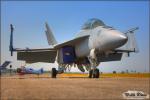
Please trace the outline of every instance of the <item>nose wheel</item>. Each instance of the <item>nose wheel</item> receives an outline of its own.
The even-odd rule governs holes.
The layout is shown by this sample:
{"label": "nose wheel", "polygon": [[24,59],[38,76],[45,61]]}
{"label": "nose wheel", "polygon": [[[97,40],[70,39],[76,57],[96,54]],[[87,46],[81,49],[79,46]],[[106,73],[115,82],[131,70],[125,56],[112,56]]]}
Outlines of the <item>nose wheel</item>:
{"label": "nose wheel", "polygon": [[93,69],[89,71],[89,78],[99,78],[99,69]]}

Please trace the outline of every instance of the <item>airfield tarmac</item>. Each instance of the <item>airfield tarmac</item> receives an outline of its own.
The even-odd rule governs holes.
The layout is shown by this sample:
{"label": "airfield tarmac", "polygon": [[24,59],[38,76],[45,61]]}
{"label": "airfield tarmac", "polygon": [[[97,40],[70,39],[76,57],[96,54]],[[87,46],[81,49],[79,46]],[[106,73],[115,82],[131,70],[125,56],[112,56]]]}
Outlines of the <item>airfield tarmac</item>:
{"label": "airfield tarmac", "polygon": [[123,77],[125,78],[119,77],[102,77],[98,79],[91,79],[84,77],[67,77],[57,76],[59,77],[55,79],[49,78],[51,77],[47,75],[43,76],[28,75],[23,76],[1,77],[1,100],[11,100],[18,99],[23,100],[21,99],[28,100],[47,99],[49,100],[53,99],[58,100],[72,100],[70,99],[77,100],[81,99],[88,100],[93,100],[98,99],[96,100],[103,99],[123,99],[122,93],[127,91],[130,90],[137,90],[142,91],[149,94],[149,80],[150,78],[139,78]]}

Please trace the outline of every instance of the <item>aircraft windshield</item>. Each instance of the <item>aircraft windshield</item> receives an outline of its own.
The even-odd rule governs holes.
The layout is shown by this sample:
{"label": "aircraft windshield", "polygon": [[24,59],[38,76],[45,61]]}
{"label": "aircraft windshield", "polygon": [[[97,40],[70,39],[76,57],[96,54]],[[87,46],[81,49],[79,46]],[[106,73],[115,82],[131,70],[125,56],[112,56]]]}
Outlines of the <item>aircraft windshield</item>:
{"label": "aircraft windshield", "polygon": [[105,24],[103,23],[104,22],[98,19],[94,18],[93,19],[89,19],[83,26],[82,29],[91,29],[95,28],[99,26],[105,26]]}

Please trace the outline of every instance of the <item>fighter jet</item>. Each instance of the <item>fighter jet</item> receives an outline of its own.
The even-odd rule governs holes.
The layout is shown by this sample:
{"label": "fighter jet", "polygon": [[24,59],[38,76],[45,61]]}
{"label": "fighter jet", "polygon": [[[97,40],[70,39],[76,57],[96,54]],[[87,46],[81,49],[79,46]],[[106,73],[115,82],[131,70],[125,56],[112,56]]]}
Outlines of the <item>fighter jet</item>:
{"label": "fighter jet", "polygon": [[7,68],[6,67],[12,62],[10,61],[6,61],[1,65],[0,66],[0,75],[4,72],[5,72]]}
{"label": "fighter jet", "polygon": [[0,66],[0,70],[5,70],[7,66],[12,62],[10,61],[6,61],[1,65]]}
{"label": "fighter jet", "polygon": [[80,71],[85,72],[85,70],[89,71],[89,78],[99,78],[99,69],[96,67],[99,66],[101,62],[114,61],[120,61],[122,58],[123,54],[129,55],[132,52],[137,52],[139,51],[136,44],[136,41],[134,33],[138,28],[139,27],[133,28],[125,32],[121,32],[118,30],[105,24],[104,22],[96,18],[93,18],[88,20],[74,38],[68,41],[61,43],[57,43],[57,42],[50,28],[47,23],[45,24],[46,28],[46,34],[48,42],[51,47],[50,48],[36,49],[24,49],[14,48],[13,45],[13,26],[11,25],[10,47],[11,54],[11,56],[15,50],[17,53],[17,59],[26,61],[26,63],[46,62],[53,63],[56,61],[59,66],[57,71],[56,68],[52,68],[52,78],[56,78],[56,75],[59,74],[63,73],[66,68],[71,68],[72,66],[77,67]]}
{"label": "fighter jet", "polygon": [[17,73],[21,74],[19,75],[30,74],[37,74],[38,75],[43,73],[44,72],[43,69],[44,68],[42,68],[38,70],[36,70],[32,68],[20,67],[22,68],[17,68]]}

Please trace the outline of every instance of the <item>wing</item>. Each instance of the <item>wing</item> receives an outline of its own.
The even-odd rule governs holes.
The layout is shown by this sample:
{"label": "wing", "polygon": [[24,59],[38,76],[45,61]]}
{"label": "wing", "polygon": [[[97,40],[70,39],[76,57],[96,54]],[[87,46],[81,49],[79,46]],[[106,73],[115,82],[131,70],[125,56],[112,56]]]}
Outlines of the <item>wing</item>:
{"label": "wing", "polygon": [[87,36],[78,37],[71,40],[67,41],[66,42],[55,45],[54,48],[56,49],[60,48],[64,46],[69,46],[67,45],[72,46],[80,42],[89,37],[89,35],[85,35]]}
{"label": "wing", "polygon": [[47,50],[43,49],[32,49],[28,50],[23,50],[17,51],[17,60],[23,60],[27,62],[25,63],[32,63],[41,62],[45,62],[54,63],[55,62],[56,54],[57,56],[57,51],[56,50],[52,50],[48,49]]}
{"label": "wing", "polygon": [[[9,49],[11,53],[11,56],[13,56],[13,52],[17,52],[17,60],[23,60],[27,62],[28,63],[43,62],[48,62],[53,63],[55,60],[57,52],[54,48],[47,48],[37,49],[33,49],[25,48],[27,49],[14,48],[13,45],[13,31],[14,29],[12,23],[10,26],[11,31],[10,38],[10,44]],[[56,43],[56,40],[54,38],[54,36],[53,36],[51,31],[49,27],[48,28],[48,24],[46,24],[46,28],[47,28],[46,32],[48,36],[47,38],[49,39],[47,40],[54,39],[51,41],[48,42],[52,42],[52,44]]]}
{"label": "wing", "polygon": [[72,46],[79,42],[80,42],[85,39],[89,37],[90,36],[82,36],[84,37],[79,37],[65,42],[54,46],[54,48],[37,49],[28,49],[30,48],[24,49],[14,49],[14,51],[17,51],[17,60],[23,60],[27,62],[25,63],[30,63],[41,62],[45,62],[54,63],[56,58],[57,53],[57,49],[61,48],[62,47],[67,45]]}

